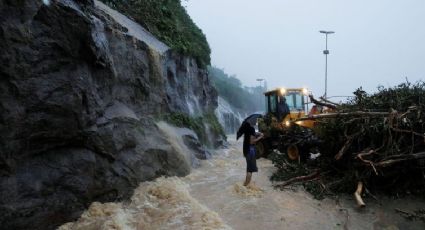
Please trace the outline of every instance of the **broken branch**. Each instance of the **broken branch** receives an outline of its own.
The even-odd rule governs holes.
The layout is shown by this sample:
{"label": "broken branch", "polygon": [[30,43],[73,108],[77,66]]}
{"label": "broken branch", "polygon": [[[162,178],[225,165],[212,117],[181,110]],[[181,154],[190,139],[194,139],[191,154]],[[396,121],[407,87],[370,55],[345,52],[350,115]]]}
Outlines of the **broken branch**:
{"label": "broken branch", "polygon": [[316,171],[310,174],[305,176],[301,176],[295,177],[281,183],[275,184],[275,186],[279,186],[283,187],[296,182],[311,180],[315,179],[320,175],[320,171],[318,170],[316,170]]}
{"label": "broken branch", "polygon": [[362,208],[366,206],[361,197],[361,195],[363,188],[363,183],[360,181],[359,180],[357,187],[357,188],[354,194],[355,199],[359,207]]}
{"label": "broken branch", "polygon": [[332,104],[319,101],[312,96],[314,95],[309,95],[309,97],[311,101],[312,102],[317,105],[324,106],[328,107],[332,109],[336,109],[336,106]]}

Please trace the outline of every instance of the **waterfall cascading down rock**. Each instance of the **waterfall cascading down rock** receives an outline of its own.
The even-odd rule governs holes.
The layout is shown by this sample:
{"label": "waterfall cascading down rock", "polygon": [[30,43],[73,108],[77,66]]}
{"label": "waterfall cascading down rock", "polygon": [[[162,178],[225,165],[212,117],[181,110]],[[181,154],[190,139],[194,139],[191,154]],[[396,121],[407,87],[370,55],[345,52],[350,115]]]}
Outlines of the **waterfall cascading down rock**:
{"label": "waterfall cascading down rock", "polygon": [[238,109],[233,108],[226,100],[220,97],[218,97],[218,106],[215,111],[215,113],[220,123],[224,128],[225,133],[228,134],[235,134],[245,117],[247,117],[247,113],[245,113],[238,111]]}
{"label": "waterfall cascading down rock", "polygon": [[[179,157],[179,150],[158,126],[155,119],[160,114],[172,112],[197,113],[212,112],[217,106],[217,93],[210,83],[206,71],[198,68],[195,60],[174,52],[135,22],[98,1],[86,0],[57,0],[53,1],[27,0],[23,1],[1,1],[0,6],[0,207],[0,227],[6,229],[52,229],[63,223],[76,218],[93,201],[104,202],[128,198],[139,182],[153,179],[163,175],[170,176],[183,176],[190,172],[190,162]],[[192,145],[197,146],[196,137],[187,138]]]}

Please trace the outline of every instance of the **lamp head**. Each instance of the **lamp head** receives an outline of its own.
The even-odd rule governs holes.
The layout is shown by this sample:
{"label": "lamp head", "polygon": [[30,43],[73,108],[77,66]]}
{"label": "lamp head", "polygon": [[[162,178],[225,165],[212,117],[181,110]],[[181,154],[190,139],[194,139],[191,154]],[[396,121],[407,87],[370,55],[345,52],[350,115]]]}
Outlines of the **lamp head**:
{"label": "lamp head", "polygon": [[332,31],[326,31],[323,30],[319,31],[320,33],[327,34],[332,34],[336,32]]}

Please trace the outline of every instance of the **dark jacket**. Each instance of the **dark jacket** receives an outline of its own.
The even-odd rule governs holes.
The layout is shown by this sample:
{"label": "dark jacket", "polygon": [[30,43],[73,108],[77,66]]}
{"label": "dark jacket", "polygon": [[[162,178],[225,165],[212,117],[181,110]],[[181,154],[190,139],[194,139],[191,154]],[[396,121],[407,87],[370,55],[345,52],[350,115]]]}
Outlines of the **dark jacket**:
{"label": "dark jacket", "polygon": [[243,149],[243,153],[245,157],[247,155],[249,151],[250,141],[251,136],[255,136],[255,129],[247,122],[243,122],[237,133],[237,139],[243,135],[244,135]]}
{"label": "dark jacket", "polygon": [[285,101],[281,101],[278,105],[278,120],[280,121],[284,119],[290,112],[289,107]]}

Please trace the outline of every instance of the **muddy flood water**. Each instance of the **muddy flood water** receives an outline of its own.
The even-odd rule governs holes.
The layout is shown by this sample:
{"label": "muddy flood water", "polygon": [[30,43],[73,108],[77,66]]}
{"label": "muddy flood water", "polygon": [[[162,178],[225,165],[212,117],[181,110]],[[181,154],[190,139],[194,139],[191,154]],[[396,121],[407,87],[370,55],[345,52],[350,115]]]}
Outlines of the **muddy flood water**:
{"label": "muddy flood water", "polygon": [[350,229],[425,230],[425,222],[406,220],[395,211],[396,208],[403,210],[410,211],[425,207],[425,201],[411,198],[400,200],[394,200],[387,198],[382,198],[378,201],[366,199],[367,207],[361,210],[357,209],[355,203],[350,196],[334,199],[316,200],[301,188],[281,190],[277,190],[273,188],[269,178],[273,171],[273,166],[269,160],[265,159],[258,160],[259,173],[253,175],[253,185],[247,188],[242,185],[245,175],[245,162],[241,152],[242,141],[234,142],[235,136],[228,136],[230,144],[228,149],[218,150],[211,160],[202,161],[201,167],[192,170],[191,174],[183,178],[172,177],[168,178],[160,178],[155,181],[142,183],[135,191],[130,201],[122,203],[93,203],[76,222],[66,224],[58,228],[63,230],[68,229],[256,229]]}

